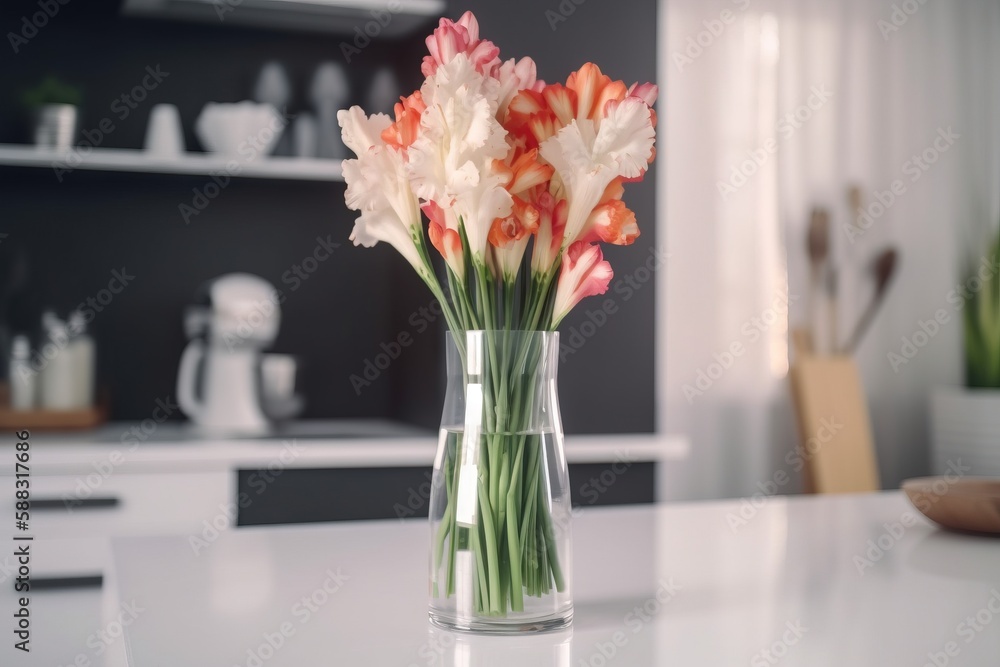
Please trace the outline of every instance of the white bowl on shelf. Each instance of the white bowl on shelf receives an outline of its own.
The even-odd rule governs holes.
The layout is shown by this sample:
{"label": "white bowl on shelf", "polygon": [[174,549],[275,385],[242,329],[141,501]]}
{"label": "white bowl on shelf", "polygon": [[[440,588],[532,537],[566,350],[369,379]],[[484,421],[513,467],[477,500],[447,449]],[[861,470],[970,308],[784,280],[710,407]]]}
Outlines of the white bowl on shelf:
{"label": "white bowl on shelf", "polygon": [[195,131],[203,146],[211,152],[232,158],[239,162],[248,163],[267,156],[275,147],[285,127],[285,120],[273,105],[246,101],[232,104],[216,103],[207,103],[195,122]]}

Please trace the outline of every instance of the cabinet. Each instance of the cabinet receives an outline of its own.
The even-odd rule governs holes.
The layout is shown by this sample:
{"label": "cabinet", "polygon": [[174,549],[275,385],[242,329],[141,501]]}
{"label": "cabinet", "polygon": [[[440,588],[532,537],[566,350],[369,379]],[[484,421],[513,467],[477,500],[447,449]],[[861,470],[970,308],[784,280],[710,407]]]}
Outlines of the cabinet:
{"label": "cabinet", "polygon": [[[157,441],[126,448],[120,441],[121,424],[84,440],[79,436],[31,438],[31,513],[29,533],[35,537],[32,567],[33,580],[42,584],[97,583],[110,565],[110,540],[117,536],[185,534],[195,550],[233,527],[344,520],[405,519],[424,517],[437,439],[408,430],[358,422],[300,432],[298,437],[249,440],[216,440],[197,438],[181,427],[161,426]],[[679,438],[652,436],[570,436],[567,447],[574,504],[582,507],[657,501],[658,480],[669,463],[686,457],[687,443]],[[0,488],[13,488],[13,457],[0,465]],[[0,560],[0,585],[16,571],[12,556]],[[13,517],[14,499],[10,493],[0,504],[8,517]],[[340,432],[342,437],[316,437],[317,432]]]}

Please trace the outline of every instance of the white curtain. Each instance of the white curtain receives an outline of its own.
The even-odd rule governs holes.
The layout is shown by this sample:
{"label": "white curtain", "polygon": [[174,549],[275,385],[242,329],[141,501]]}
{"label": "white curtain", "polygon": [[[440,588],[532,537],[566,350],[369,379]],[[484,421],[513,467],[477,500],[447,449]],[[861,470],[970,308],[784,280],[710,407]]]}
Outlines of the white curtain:
{"label": "white curtain", "polygon": [[[962,382],[961,321],[946,297],[959,280],[959,269],[1000,221],[1000,4],[994,0],[884,0],[661,0],[659,7],[660,155],[658,218],[670,257],[659,300],[666,324],[659,360],[659,429],[688,436],[692,444],[692,461],[677,470],[667,498],[734,497],[772,489],[776,471],[791,474],[777,492],[797,491],[800,482],[784,458],[797,439],[787,389],[788,329],[806,321],[809,274],[805,238],[810,208],[824,205],[831,213],[834,257],[839,268],[839,329],[844,339],[871,295],[870,259],[889,244],[899,250],[900,265],[884,305],[857,355],[867,393],[884,487],[894,488],[902,478],[929,472],[927,402],[931,387]],[[912,359],[894,369],[887,358],[942,308],[951,318]],[[851,242],[845,230],[852,220],[846,192],[853,183],[860,186],[872,222]]]}

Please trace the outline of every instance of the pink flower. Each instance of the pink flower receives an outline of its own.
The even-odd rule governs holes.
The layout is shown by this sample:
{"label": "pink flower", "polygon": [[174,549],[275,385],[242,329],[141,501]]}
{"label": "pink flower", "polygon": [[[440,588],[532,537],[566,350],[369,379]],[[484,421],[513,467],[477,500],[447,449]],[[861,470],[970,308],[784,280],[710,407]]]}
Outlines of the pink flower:
{"label": "pink flower", "polygon": [[510,102],[523,90],[530,90],[541,91],[544,87],[544,81],[538,80],[536,65],[532,58],[524,57],[519,60],[510,59],[499,66],[494,76],[500,83],[499,103],[497,117],[501,121],[505,118]]}
{"label": "pink flower", "polygon": [[603,259],[603,254],[599,245],[580,241],[570,245],[566,251],[557,285],[552,322],[553,329],[583,298],[606,293],[613,274],[610,264]]}
{"label": "pink flower", "polygon": [[421,209],[427,216],[429,220],[428,231],[429,240],[442,256],[448,266],[460,281],[464,280],[465,274],[464,256],[461,237],[453,220],[449,221],[449,215],[436,203],[432,201],[421,204]]}
{"label": "pink flower", "polygon": [[466,54],[481,74],[493,76],[500,64],[498,48],[492,42],[479,39],[479,24],[472,12],[467,11],[457,22],[444,18],[440,18],[439,27],[425,40],[430,55],[424,57],[421,70],[425,77],[433,76],[439,66],[446,64],[459,53]]}
{"label": "pink flower", "polygon": [[645,102],[647,106],[652,107],[657,99],[658,93],[658,88],[655,84],[649,83],[641,83],[636,82],[627,90],[627,97],[636,97]]}

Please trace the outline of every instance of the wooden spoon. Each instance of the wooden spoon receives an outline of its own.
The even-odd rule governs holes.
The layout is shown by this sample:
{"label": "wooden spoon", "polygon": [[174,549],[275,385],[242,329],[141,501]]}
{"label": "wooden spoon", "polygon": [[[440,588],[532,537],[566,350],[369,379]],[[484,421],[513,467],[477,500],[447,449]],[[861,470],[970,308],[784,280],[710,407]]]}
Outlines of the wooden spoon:
{"label": "wooden spoon", "polygon": [[898,260],[898,251],[894,248],[887,248],[878,255],[872,266],[872,271],[875,277],[875,292],[871,301],[859,320],[848,342],[843,349],[844,353],[851,354],[856,350],[861,340],[871,324],[885,296],[889,284],[895,272]]}

